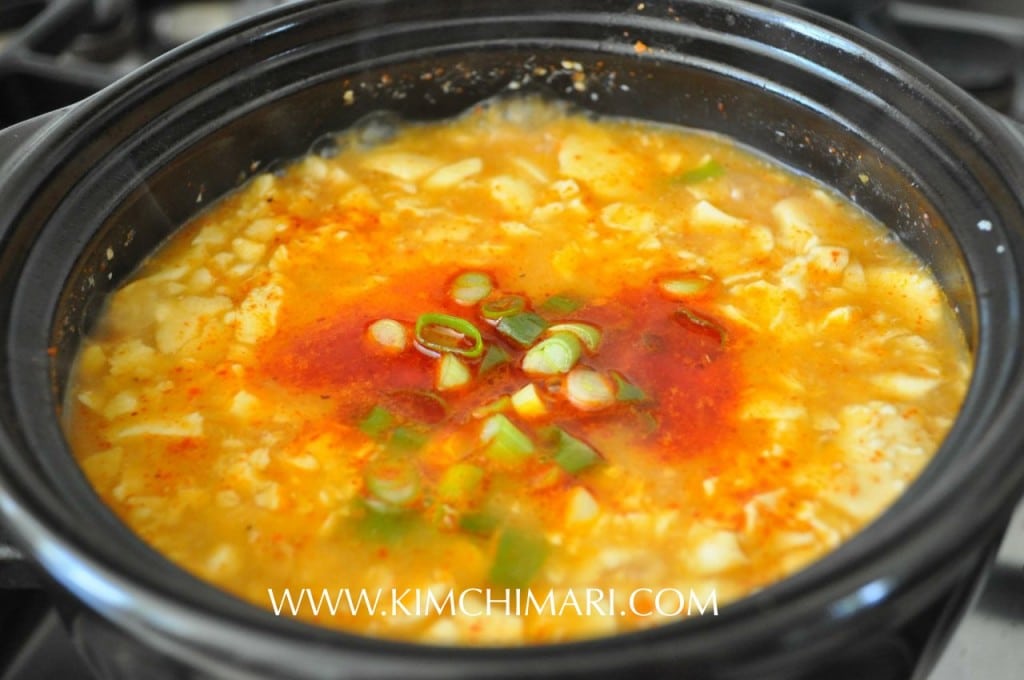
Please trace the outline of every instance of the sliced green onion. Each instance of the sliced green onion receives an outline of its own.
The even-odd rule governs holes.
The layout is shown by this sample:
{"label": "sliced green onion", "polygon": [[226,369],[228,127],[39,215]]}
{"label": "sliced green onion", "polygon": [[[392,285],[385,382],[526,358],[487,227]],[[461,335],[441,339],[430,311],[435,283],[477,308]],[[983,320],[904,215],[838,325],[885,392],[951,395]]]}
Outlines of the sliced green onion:
{"label": "sliced green onion", "polygon": [[655,416],[649,412],[645,411],[638,416],[638,422],[641,426],[645,434],[653,434],[659,430],[659,424]]}
{"label": "sliced green onion", "polygon": [[567,472],[574,474],[603,461],[603,459],[597,451],[584,442],[572,436],[559,428],[553,428],[556,432],[556,450],[553,461]]}
{"label": "sliced green onion", "polygon": [[548,414],[548,409],[541,398],[535,385],[531,383],[521,389],[511,396],[511,403],[516,413],[525,418],[538,418]]}
{"label": "sliced green onion", "polygon": [[522,296],[516,295],[507,295],[500,298],[483,303],[480,309],[481,313],[486,319],[495,320],[521,312],[525,309],[526,301]]}
{"label": "sliced green onion", "polygon": [[454,503],[466,503],[480,486],[484,473],[483,469],[478,466],[467,463],[456,463],[449,467],[442,475],[437,487],[438,496],[443,502]]}
{"label": "sliced green onion", "polygon": [[437,389],[441,391],[447,391],[456,390],[466,386],[471,381],[471,374],[469,368],[455,355],[446,353],[442,355],[438,365],[436,384]]}
{"label": "sliced green onion", "polygon": [[472,306],[489,295],[493,287],[493,282],[488,274],[480,272],[464,272],[453,280],[450,291],[451,297],[457,304],[468,307]]}
{"label": "sliced green onion", "polygon": [[670,299],[686,299],[701,295],[709,290],[714,281],[711,276],[691,272],[682,274],[668,276],[660,279],[658,284],[661,291]]}
{"label": "sliced green onion", "polygon": [[388,448],[393,451],[404,452],[410,452],[419,450],[425,445],[429,437],[426,433],[412,427],[406,426],[399,426],[393,430],[388,441]]}
{"label": "sliced green onion", "polygon": [[403,324],[393,319],[381,319],[372,323],[368,328],[368,335],[373,342],[382,349],[390,353],[400,353],[406,349],[408,342],[408,334]]}
{"label": "sliced green onion", "polygon": [[499,525],[499,520],[495,515],[481,512],[463,515],[460,519],[459,524],[460,529],[477,535],[490,536]]}
{"label": "sliced green onion", "polygon": [[676,312],[676,318],[682,325],[690,327],[696,330],[715,335],[718,338],[720,345],[725,345],[727,340],[728,333],[721,325],[714,321],[698,314],[684,307],[679,307]]}
{"label": "sliced green onion", "polygon": [[527,347],[533,344],[547,328],[548,322],[533,312],[522,312],[517,314],[502,317],[498,322],[496,328],[501,333],[523,347]]}
{"label": "sliced green onion", "polygon": [[486,456],[498,462],[512,464],[520,463],[534,453],[535,447],[529,437],[520,430],[505,416],[501,414],[495,414],[487,419],[484,423],[480,435],[481,443],[485,444],[484,452]]}
{"label": "sliced green onion", "polygon": [[561,315],[571,313],[583,306],[583,301],[570,295],[562,294],[551,296],[540,305],[538,309],[543,312]]}
{"label": "sliced green onion", "polygon": [[497,345],[489,345],[480,364],[478,371],[478,375],[483,375],[500,366],[510,362],[511,358],[507,351]]}
{"label": "sliced green onion", "polygon": [[395,507],[402,507],[410,505],[419,497],[420,489],[420,479],[418,471],[408,461],[395,461],[389,460],[375,462],[368,466],[364,476],[367,488],[374,497],[382,502]]}
{"label": "sliced green onion", "polygon": [[577,408],[584,411],[597,411],[608,407],[614,404],[616,399],[614,386],[610,380],[599,372],[587,368],[577,367],[567,375],[565,385],[565,394],[570,403]]}
{"label": "sliced green onion", "polygon": [[368,500],[363,504],[364,514],[358,521],[357,528],[363,537],[372,541],[384,543],[392,543],[403,537],[415,524],[415,516],[410,513],[386,504]]}
{"label": "sliced green onion", "polygon": [[523,358],[522,367],[523,371],[532,375],[554,375],[568,373],[578,362],[582,353],[582,347],[579,339],[573,333],[565,332],[559,332],[542,341],[530,349]]}
{"label": "sliced green onion", "polygon": [[512,406],[511,398],[507,395],[505,395],[489,403],[480,406],[473,410],[471,415],[475,418],[479,419],[492,415],[510,410]]}
{"label": "sliced green onion", "polygon": [[483,354],[484,344],[479,330],[470,322],[462,318],[440,313],[427,313],[419,316],[415,326],[416,341],[422,346],[439,353],[454,353],[470,358],[476,358]]}
{"label": "sliced green onion", "polygon": [[718,177],[725,173],[725,168],[713,159],[708,158],[699,165],[677,176],[675,181],[685,184],[693,184]]}
{"label": "sliced green onion", "polygon": [[547,329],[548,333],[567,332],[571,333],[579,339],[590,352],[596,352],[602,337],[601,331],[595,326],[589,324],[574,322],[557,324],[552,326]]}
{"label": "sliced green onion", "polygon": [[647,394],[641,389],[628,381],[622,376],[616,372],[611,372],[611,376],[616,384],[616,399],[621,402],[633,402],[646,401],[648,398]]}
{"label": "sliced green onion", "polygon": [[374,439],[382,439],[383,435],[393,426],[395,419],[393,415],[387,410],[379,405],[375,405],[371,410],[368,415],[361,420],[358,426],[361,431],[368,436]]}
{"label": "sliced green onion", "polygon": [[489,575],[490,580],[494,585],[512,587],[524,587],[529,583],[540,569],[547,556],[548,544],[542,535],[514,528],[505,528],[499,537],[494,560]]}

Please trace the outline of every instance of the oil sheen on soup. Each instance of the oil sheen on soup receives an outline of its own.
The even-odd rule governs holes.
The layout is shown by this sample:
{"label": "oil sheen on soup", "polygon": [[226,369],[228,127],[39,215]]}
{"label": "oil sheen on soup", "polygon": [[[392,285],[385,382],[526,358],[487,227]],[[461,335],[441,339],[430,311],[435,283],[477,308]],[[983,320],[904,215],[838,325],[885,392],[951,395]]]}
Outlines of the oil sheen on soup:
{"label": "oil sheen on soup", "polygon": [[288,616],[362,634],[439,644],[519,645],[615,634],[713,611],[788,575],[833,549],[881,513],[920,472],[949,430],[965,392],[971,358],[953,314],[931,273],[881,226],[833,192],[716,136],[629,120],[593,118],[538,99],[494,102],[446,122],[385,127],[374,123],[338,136],[331,155],[310,155],[277,174],[261,174],[184,227],[117,292],[79,353],[63,419],[75,454],[101,498],[147,543],[189,572],[252,603]]}

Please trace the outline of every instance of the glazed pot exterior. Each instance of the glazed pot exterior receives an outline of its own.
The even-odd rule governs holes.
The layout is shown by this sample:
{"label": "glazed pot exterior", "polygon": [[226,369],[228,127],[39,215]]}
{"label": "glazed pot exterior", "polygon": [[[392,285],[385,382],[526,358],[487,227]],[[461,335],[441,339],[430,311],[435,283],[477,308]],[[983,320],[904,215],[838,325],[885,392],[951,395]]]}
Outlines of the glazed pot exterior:
{"label": "glazed pot exterior", "polygon": [[[39,565],[59,595],[73,638],[102,678],[319,678],[586,677],[787,678],[902,677],[929,665],[911,650],[908,630],[916,620],[955,619],[1024,485],[1019,414],[1024,406],[1021,299],[1024,288],[1024,146],[1005,124],[924,66],[857,33],[782,4],[718,0],[642,3],[619,0],[422,2],[322,0],[288,5],[173,52],[79,105],[0,134],[0,288],[0,325],[6,338],[0,363],[0,512],[15,543]],[[793,577],[723,608],[720,613],[608,639],[517,649],[440,648],[361,638],[276,617],[195,580],[144,545],[101,504],[76,466],[59,427],[58,414],[73,355],[109,295],[173,230],[258,169],[305,154],[323,136],[381,112],[411,120],[447,118],[491,97],[527,91],[564,99],[596,112],[718,131],[830,185],[873,214],[931,266],[956,311],[975,356],[974,374],[962,414],[934,461],[889,512],[837,551]]]}

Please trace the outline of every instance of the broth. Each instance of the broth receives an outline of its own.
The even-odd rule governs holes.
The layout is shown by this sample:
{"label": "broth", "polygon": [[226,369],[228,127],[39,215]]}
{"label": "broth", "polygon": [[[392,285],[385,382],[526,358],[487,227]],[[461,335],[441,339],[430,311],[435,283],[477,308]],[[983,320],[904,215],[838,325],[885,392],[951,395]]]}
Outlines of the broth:
{"label": "broth", "polygon": [[263,173],[185,226],[116,293],[77,358],[63,421],[74,452],[99,495],[143,540],[194,575],[279,614],[368,635],[444,644],[529,644],[607,635],[702,614],[781,579],[827,553],[879,515],[926,465],[956,416],[969,377],[970,355],[952,313],[932,274],[882,227],[838,195],[720,137],[630,120],[595,119],[547,102],[522,98],[479,107],[454,120],[340,134],[332,157],[310,155],[277,174]]}

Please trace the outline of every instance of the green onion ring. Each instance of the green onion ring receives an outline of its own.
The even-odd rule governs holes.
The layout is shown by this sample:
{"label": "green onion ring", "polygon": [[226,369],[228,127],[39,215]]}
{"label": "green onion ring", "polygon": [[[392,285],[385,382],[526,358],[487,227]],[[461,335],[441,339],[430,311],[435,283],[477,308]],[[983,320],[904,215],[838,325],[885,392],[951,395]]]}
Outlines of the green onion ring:
{"label": "green onion ring", "polygon": [[481,313],[486,319],[495,320],[518,313],[524,310],[526,305],[526,300],[522,296],[516,295],[507,295],[500,298],[483,303],[480,308]]}
{"label": "green onion ring", "polygon": [[[470,322],[462,318],[440,313],[426,313],[420,315],[416,321],[415,330],[416,341],[423,347],[441,353],[450,353],[457,354],[470,358],[476,358],[482,356],[484,349],[484,344],[480,331]],[[425,337],[423,332],[432,327],[437,327],[446,329],[472,341],[472,346],[467,348],[436,342]]]}

